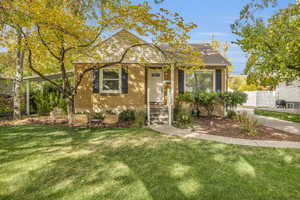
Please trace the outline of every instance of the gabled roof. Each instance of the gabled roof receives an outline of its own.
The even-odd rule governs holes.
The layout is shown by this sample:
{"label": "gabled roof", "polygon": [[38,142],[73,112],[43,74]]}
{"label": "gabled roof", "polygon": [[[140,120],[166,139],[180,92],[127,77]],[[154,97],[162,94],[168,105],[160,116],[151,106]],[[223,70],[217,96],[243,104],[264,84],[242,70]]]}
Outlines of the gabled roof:
{"label": "gabled roof", "polygon": [[198,44],[190,44],[195,50],[201,52],[203,56],[203,58],[202,58],[205,65],[213,65],[211,66],[220,65],[225,65],[227,66],[232,64],[220,53],[210,44],[208,43],[200,43]]}
{"label": "gabled roof", "polygon": [[[217,50],[210,44],[208,43],[191,43],[189,44],[193,49],[194,51],[199,52],[201,53],[203,62],[206,66],[227,66],[232,64]],[[167,52],[168,52],[168,45],[166,44],[164,44],[160,46],[160,47]]]}
{"label": "gabled roof", "polygon": [[[227,66],[232,64],[219,52],[211,45],[208,43],[201,43],[197,44],[195,43],[191,43],[193,44],[189,44],[194,48],[195,51],[200,52],[201,52],[204,65],[209,66]],[[129,38],[136,38],[134,39],[140,42],[145,43],[147,43],[134,34],[124,29],[114,34],[102,42],[106,42],[115,37],[120,37],[118,36],[123,35],[122,37],[127,34]],[[83,59],[80,61],[76,61],[73,63],[92,63],[95,61],[88,59]],[[161,45],[160,48],[168,53],[168,45]],[[120,47],[119,49],[123,48],[124,47]]]}

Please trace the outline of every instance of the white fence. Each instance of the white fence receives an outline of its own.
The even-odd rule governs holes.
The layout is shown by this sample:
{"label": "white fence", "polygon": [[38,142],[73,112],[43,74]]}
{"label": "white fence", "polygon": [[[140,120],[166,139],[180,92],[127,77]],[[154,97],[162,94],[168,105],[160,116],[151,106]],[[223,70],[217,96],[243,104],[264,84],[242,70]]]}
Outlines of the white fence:
{"label": "white fence", "polygon": [[260,107],[273,107],[275,106],[276,98],[276,92],[270,91],[253,91],[249,92],[244,92],[248,95],[248,99],[247,102],[242,106]]}

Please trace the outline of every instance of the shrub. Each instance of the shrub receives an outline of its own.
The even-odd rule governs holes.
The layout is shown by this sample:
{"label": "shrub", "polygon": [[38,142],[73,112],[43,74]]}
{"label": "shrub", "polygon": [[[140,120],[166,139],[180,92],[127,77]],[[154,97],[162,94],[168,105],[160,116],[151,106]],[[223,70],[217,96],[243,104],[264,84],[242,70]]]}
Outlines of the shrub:
{"label": "shrub", "polygon": [[53,92],[47,93],[37,92],[34,97],[34,101],[36,105],[38,115],[39,114],[46,114],[50,112],[56,107],[57,107],[65,111],[66,113],[67,105],[65,99],[63,99],[59,93],[60,92]]}
{"label": "shrub", "polygon": [[256,127],[258,126],[258,122],[255,118],[251,117],[245,112],[241,113],[240,112],[237,116],[240,124],[241,131],[248,134],[249,135],[255,136],[257,134]]}
{"label": "shrub", "polygon": [[182,112],[177,113],[176,118],[176,122],[175,126],[179,127],[180,128],[186,128],[192,121],[192,117],[190,112],[180,111]]}
{"label": "shrub", "polygon": [[192,113],[193,117],[199,117],[200,113],[200,111],[199,106],[200,108],[198,96],[196,92],[186,92],[184,93],[179,95],[178,100],[179,104],[183,102],[185,103],[192,104],[193,106],[193,108]]}
{"label": "shrub", "polygon": [[236,117],[237,115],[237,113],[233,110],[229,110],[227,113],[227,117],[230,119],[232,119]]}
{"label": "shrub", "polygon": [[237,91],[233,91],[235,92],[226,92],[220,95],[220,96],[224,103],[226,108],[226,110],[233,110],[239,105],[241,105],[247,102],[247,94],[243,92]]}
{"label": "shrub", "polygon": [[8,98],[0,96],[0,117],[1,117],[5,116],[3,117],[11,116],[13,112],[12,99],[10,98]]}
{"label": "shrub", "polygon": [[132,127],[136,128],[140,128],[144,127],[146,120],[146,116],[147,116],[145,112],[141,111],[139,112],[135,112],[135,117],[134,122],[132,126]]}
{"label": "shrub", "polygon": [[105,117],[104,113],[100,112],[96,113],[92,113],[92,118],[100,121],[101,123],[105,118]]}
{"label": "shrub", "polygon": [[197,102],[198,105],[204,108],[207,112],[207,115],[210,119],[212,117],[213,113],[214,112],[217,105],[221,104],[220,94],[216,92],[206,92],[203,91],[195,93],[195,97],[194,97]]}
{"label": "shrub", "polygon": [[179,94],[178,99],[179,102],[192,103],[194,103],[194,96],[192,92],[186,92],[182,94]]}
{"label": "shrub", "polygon": [[212,117],[213,113],[215,110],[216,106],[222,103],[222,101],[220,93],[214,92],[199,91],[195,92],[187,92],[179,96],[178,101],[181,102],[192,103],[194,108],[194,109],[199,111],[199,107],[203,107],[207,112],[207,116],[210,117]]}
{"label": "shrub", "polygon": [[119,114],[119,121],[134,121],[135,119],[135,111],[133,110],[128,109],[123,111]]}

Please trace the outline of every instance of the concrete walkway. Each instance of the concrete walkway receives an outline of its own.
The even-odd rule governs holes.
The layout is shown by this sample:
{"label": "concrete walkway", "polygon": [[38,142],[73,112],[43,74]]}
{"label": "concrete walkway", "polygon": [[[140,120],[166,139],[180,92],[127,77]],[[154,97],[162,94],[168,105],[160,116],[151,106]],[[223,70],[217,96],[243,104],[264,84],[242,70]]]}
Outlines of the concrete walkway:
{"label": "concrete walkway", "polygon": [[300,142],[296,142],[274,141],[270,141],[254,140],[242,139],[234,138],[219,136],[191,132],[190,130],[186,129],[179,129],[171,126],[165,125],[154,125],[150,126],[150,128],[158,132],[170,135],[178,136],[186,138],[202,139],[205,140],[220,142],[230,144],[261,147],[266,147],[287,148],[295,148],[300,149]]}
{"label": "concrete walkway", "polygon": [[254,110],[252,109],[246,109],[242,108],[244,109],[238,109],[241,111],[246,111],[250,115],[256,118],[259,122],[260,123],[266,126],[274,128],[280,130],[288,132],[294,134],[300,135],[300,123],[298,123],[282,120],[274,118],[257,115],[254,114]]}

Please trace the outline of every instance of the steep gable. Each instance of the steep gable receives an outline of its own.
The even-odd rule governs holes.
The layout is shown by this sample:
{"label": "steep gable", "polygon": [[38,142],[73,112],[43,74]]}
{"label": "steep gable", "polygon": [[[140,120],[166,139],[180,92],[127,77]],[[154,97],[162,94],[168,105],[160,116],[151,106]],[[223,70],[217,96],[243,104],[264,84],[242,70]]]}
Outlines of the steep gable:
{"label": "steep gable", "polygon": [[113,35],[104,41],[96,51],[98,59],[82,58],[74,63],[107,63],[119,61],[122,57],[126,50],[130,48],[124,59],[122,63],[164,63],[165,61],[163,54],[159,50],[154,47],[150,45],[144,45],[131,48],[130,47],[137,44],[148,44],[146,42],[126,30],[123,30]]}
{"label": "steep gable", "polygon": [[[138,44],[148,44],[148,43],[135,35],[126,30],[122,30],[103,41],[101,44],[96,50],[97,59],[93,59],[85,57],[82,57],[73,63],[107,63],[116,62],[120,60],[125,51],[133,45]],[[127,53],[122,63],[166,63],[168,62],[161,50],[166,51],[164,52],[170,56],[173,54],[168,54],[168,45],[160,45],[161,51],[153,46],[149,45],[144,45],[142,46],[134,47]],[[203,61],[206,66],[227,66],[232,64],[225,58],[215,49],[208,43],[200,43],[198,44],[190,44],[194,50],[201,53]]]}

